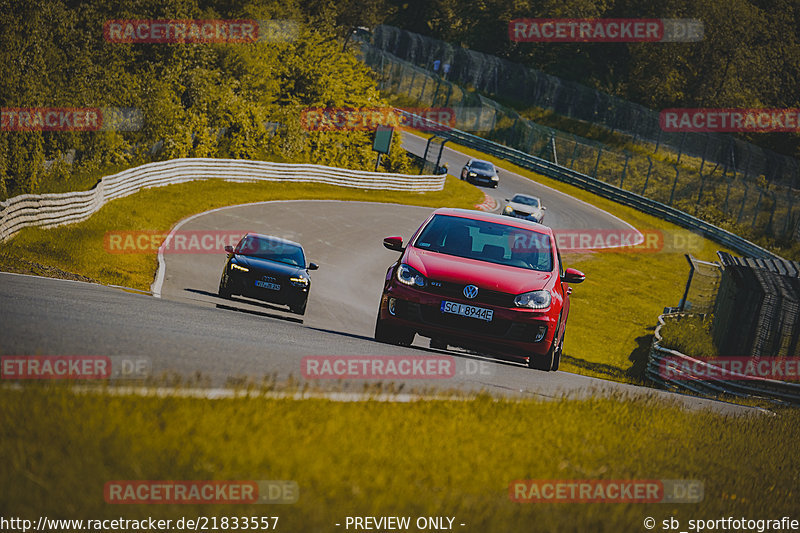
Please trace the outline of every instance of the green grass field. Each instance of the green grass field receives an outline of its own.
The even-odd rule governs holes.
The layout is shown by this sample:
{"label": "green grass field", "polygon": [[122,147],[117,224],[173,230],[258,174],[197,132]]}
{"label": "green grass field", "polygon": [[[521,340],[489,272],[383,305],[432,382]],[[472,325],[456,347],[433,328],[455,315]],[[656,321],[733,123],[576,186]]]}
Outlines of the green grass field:
{"label": "green grass field", "polygon": [[[795,445],[800,437],[800,412],[791,411],[731,418],[707,413],[690,413],[656,402],[618,398],[581,401],[517,402],[478,397],[461,401],[375,402],[340,403],[323,400],[287,400],[256,397],[222,400],[143,397],[71,392],[66,387],[30,386],[18,390],[0,389],[0,457],[0,497],[5,516],[65,518],[169,518],[205,516],[279,516],[279,531],[339,531],[346,516],[452,516],[461,531],[557,531],[561,532],[644,531],[642,520],[650,515],[660,522],[672,516],[686,525],[688,519],[730,516],[769,518],[796,515],[799,460]],[[292,480],[300,486],[299,502],[287,505],[111,505],[104,502],[104,483],[113,480]],[[510,482],[522,480],[618,480],[687,479],[703,481],[705,498],[700,503],[521,503],[509,501]]]}

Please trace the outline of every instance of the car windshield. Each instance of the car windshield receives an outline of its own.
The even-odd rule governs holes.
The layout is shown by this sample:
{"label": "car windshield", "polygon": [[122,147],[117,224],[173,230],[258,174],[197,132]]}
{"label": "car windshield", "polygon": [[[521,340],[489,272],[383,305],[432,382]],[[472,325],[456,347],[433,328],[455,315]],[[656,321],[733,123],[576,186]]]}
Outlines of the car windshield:
{"label": "car windshield", "polygon": [[474,161],[469,167],[473,170],[477,170],[494,172],[494,168],[492,164],[487,162],[481,161]]}
{"label": "car windshield", "polygon": [[252,236],[245,236],[234,251],[238,254],[265,259],[296,266],[305,266],[305,260],[302,248],[295,244],[275,238],[267,238]]}
{"label": "car windshield", "polygon": [[550,238],[547,234],[502,224],[445,215],[435,215],[416,239],[414,246],[418,248],[455,256],[539,271],[551,271],[553,266],[553,255]]}
{"label": "car windshield", "polygon": [[527,196],[517,195],[512,198],[511,202],[516,203],[522,204],[534,207],[539,207],[539,200],[536,198]]}

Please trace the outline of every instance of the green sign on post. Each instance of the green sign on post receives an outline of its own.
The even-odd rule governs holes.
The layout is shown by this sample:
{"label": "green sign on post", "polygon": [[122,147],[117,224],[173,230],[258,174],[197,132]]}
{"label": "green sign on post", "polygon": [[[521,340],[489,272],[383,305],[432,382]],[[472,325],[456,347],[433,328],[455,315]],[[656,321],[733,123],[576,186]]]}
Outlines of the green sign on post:
{"label": "green sign on post", "polygon": [[374,151],[378,152],[375,170],[377,172],[380,162],[382,154],[389,154],[391,142],[394,127],[384,126],[378,126],[375,133],[373,148]]}

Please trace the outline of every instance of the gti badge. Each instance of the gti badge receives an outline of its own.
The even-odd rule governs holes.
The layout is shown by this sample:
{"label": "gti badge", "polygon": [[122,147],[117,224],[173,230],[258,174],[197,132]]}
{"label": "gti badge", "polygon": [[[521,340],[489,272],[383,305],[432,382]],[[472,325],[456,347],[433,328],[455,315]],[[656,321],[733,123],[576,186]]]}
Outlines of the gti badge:
{"label": "gti badge", "polygon": [[468,285],[463,289],[463,293],[466,298],[471,299],[475,298],[478,294],[478,287],[474,285]]}
{"label": "gti badge", "polygon": [[263,276],[263,281],[268,282],[275,282],[276,280],[276,278],[269,276]]}

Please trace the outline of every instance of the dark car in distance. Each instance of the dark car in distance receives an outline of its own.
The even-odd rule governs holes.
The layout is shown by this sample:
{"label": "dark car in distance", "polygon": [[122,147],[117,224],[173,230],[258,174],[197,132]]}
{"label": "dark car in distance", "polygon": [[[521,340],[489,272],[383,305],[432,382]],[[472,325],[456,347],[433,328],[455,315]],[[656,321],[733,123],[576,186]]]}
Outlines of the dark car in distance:
{"label": "dark car in distance", "polygon": [[318,269],[318,264],[312,263],[306,264],[305,252],[300,244],[277,237],[248,232],[235,247],[225,246],[228,256],[221,276],[218,294],[224,298],[229,298],[233,295],[239,295],[272,303],[287,305],[293,313],[303,315],[306,309],[311,283],[309,271]]}
{"label": "dark car in distance", "polygon": [[431,347],[443,349],[450,345],[521,359],[532,368],[551,371],[558,370],[570,306],[570,284],[584,282],[584,274],[577,270],[564,268],[553,232],[549,227],[527,220],[471,210],[441,208],[435,211],[420,227],[405,246],[401,237],[386,237],[383,242],[386,248],[401,252],[401,256],[387,271],[375,328],[376,341],[409,346],[417,333],[431,339]]}
{"label": "dark car in distance", "polygon": [[473,184],[497,188],[499,181],[498,173],[496,167],[490,162],[478,159],[470,159],[463,168],[461,174],[461,179]]}

